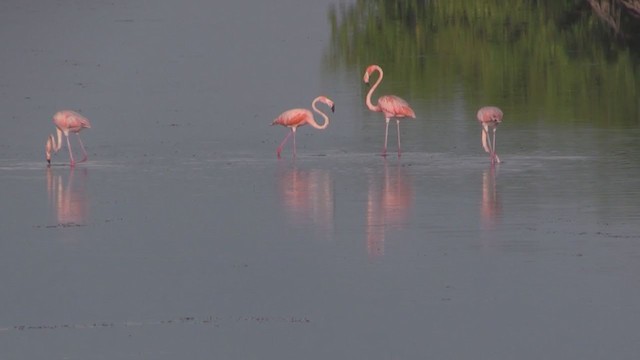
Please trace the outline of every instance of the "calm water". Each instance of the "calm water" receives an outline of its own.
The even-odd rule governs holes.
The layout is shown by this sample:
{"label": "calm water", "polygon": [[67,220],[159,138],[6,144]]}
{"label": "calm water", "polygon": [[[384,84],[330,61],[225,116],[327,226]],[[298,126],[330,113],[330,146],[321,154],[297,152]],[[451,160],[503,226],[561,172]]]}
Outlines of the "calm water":
{"label": "calm water", "polygon": [[[639,317],[640,285],[640,154],[637,99],[616,98],[628,110],[611,110],[606,117],[585,114],[576,91],[560,99],[546,102],[532,90],[525,97],[515,84],[500,97],[462,72],[459,77],[407,65],[405,72],[394,57],[354,52],[339,41],[341,28],[351,26],[345,14],[350,11],[366,20],[371,8],[325,1],[282,0],[249,5],[238,2],[58,2],[39,5],[7,0],[0,7],[3,73],[0,79],[4,123],[1,148],[0,267],[0,357],[4,359],[331,359],[541,359],[634,359],[640,351]],[[368,62],[379,62],[387,70],[379,94],[392,91],[411,102],[419,118],[401,123],[404,155],[380,158],[385,122],[364,107],[363,71]],[[93,128],[82,133],[91,160],[70,170],[65,149],[54,157],[53,167],[44,166],[44,139],[54,130],[49,118],[59,108],[76,108],[92,120]],[[337,102],[328,130],[299,129],[297,159],[292,159],[289,145],[277,161],[274,151],[287,130],[268,126],[279,113],[291,107],[306,107],[321,93]],[[506,118],[497,133],[497,150],[504,163],[492,168],[481,147],[475,110],[490,102],[504,108]],[[420,55],[436,68],[459,56],[429,47],[407,57],[407,64]],[[594,67],[607,71],[625,69],[626,64],[598,61]],[[395,149],[395,127],[390,128],[390,149]],[[599,98],[595,103],[614,106],[608,99]],[[426,83],[415,86],[414,75]]]}

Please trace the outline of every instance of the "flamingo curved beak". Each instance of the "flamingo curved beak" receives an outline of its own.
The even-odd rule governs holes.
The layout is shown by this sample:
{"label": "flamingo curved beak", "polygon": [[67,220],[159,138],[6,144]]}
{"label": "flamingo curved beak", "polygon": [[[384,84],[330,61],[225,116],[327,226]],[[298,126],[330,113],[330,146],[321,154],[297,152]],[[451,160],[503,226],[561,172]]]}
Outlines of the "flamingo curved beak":
{"label": "flamingo curved beak", "polygon": [[331,111],[334,112],[335,112],[335,105],[332,105],[331,107]]}

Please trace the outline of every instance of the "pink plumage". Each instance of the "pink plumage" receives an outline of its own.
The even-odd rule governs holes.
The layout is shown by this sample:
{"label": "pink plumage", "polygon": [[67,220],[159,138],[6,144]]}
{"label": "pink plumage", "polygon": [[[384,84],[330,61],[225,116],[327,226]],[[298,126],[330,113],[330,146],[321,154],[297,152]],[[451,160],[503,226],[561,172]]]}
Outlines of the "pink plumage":
{"label": "pink plumage", "polygon": [[[495,150],[495,143],[497,126],[502,122],[503,117],[503,113],[500,108],[493,106],[486,106],[479,109],[477,113],[477,118],[482,127],[481,139],[484,150],[491,155],[490,156],[491,164],[500,163],[500,160]],[[490,134],[490,129],[492,130]]]}
{"label": "pink plumage", "polygon": [[91,124],[87,118],[71,110],[63,110],[54,114],[53,119],[53,123],[55,124],[57,133],[57,141],[53,135],[49,135],[45,147],[46,160],[50,165],[51,159],[51,154],[59,151],[62,145],[62,135],[64,134],[66,140],[70,158],[70,165],[74,166],[76,163],[74,159],[73,154],[69,140],[69,133],[74,133],[76,134],[83,153],[83,159],[78,162],[85,162],[88,157],[85,149],[79,134],[80,131],[86,128],[91,128]]}
{"label": "pink plumage", "polygon": [[388,134],[388,126],[391,118],[395,118],[397,126],[398,148],[398,156],[401,157],[400,132],[399,124],[401,118],[416,118],[415,113],[408,103],[403,99],[394,95],[389,95],[381,96],[378,100],[378,104],[374,105],[371,100],[372,94],[382,81],[383,75],[382,69],[377,65],[370,65],[366,70],[363,79],[364,82],[368,84],[370,76],[375,71],[379,72],[379,76],[378,79],[368,92],[365,102],[369,110],[376,112],[381,112],[384,114],[386,125],[384,146],[382,155],[386,157]]}
{"label": "pink plumage", "polygon": [[76,133],[80,132],[83,128],[91,128],[91,124],[87,118],[81,115],[76,112],[69,110],[63,110],[54,114],[53,121],[57,128],[61,129],[65,134],[72,133]]}
{"label": "pink plumage", "polygon": [[385,115],[385,117],[402,118],[406,117],[415,118],[415,114],[413,110],[407,102],[403,99],[397,96],[393,95],[386,95],[381,97],[377,100],[381,110]]}
{"label": "pink plumage", "polygon": [[317,102],[321,102],[330,107],[333,113],[335,110],[335,106],[332,100],[324,96],[319,96],[312,101],[312,109],[324,119],[324,123],[320,125],[316,122],[313,116],[313,113],[307,109],[299,108],[288,110],[279,115],[272,123],[271,125],[279,125],[287,127],[291,130],[277,148],[277,157],[280,158],[282,149],[289,137],[293,134],[293,155],[296,156],[296,141],[295,136],[297,128],[307,124],[317,129],[322,130],[326,128],[329,124],[329,117],[315,106]]}
{"label": "pink plumage", "polygon": [[479,109],[477,113],[477,118],[481,124],[487,123],[496,125],[502,122],[503,114],[502,110],[500,108],[493,106],[486,106]]}
{"label": "pink plumage", "polygon": [[292,109],[284,112],[280,115],[273,121],[272,125],[280,125],[288,127],[296,127],[303,126],[307,123],[307,119],[313,119],[313,115],[309,110],[305,109]]}

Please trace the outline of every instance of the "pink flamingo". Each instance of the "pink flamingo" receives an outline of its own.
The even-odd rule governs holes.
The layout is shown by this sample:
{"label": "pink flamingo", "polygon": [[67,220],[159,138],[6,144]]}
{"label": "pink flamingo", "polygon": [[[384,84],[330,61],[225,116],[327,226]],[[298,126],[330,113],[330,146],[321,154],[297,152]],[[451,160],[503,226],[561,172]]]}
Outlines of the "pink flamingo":
{"label": "pink flamingo", "polygon": [[371,88],[366,97],[366,105],[371,111],[383,113],[386,121],[385,138],[384,146],[382,156],[386,156],[389,120],[395,117],[397,125],[397,135],[398,139],[397,143],[398,149],[398,156],[401,157],[400,131],[399,124],[401,118],[407,117],[414,118],[416,117],[414,112],[406,101],[399,97],[392,95],[381,96],[378,100],[378,105],[373,105],[371,101],[372,94],[383,79],[383,70],[377,65],[370,65],[366,70],[363,80],[367,84],[369,84],[369,76],[375,71],[379,71],[379,78]]}
{"label": "pink flamingo", "polygon": [[295,136],[297,127],[308,124],[317,129],[324,130],[329,124],[329,119],[327,115],[316,108],[316,102],[321,102],[329,106],[334,113],[335,109],[335,106],[332,100],[324,96],[319,96],[312,101],[312,109],[324,118],[324,122],[321,126],[316,122],[312,113],[312,112],[307,109],[299,108],[288,110],[279,115],[272,123],[271,125],[281,125],[290,128],[291,130],[277,148],[277,156],[279,159],[283,147],[288,139],[293,133],[293,156],[296,157],[296,143]]}
{"label": "pink flamingo", "polygon": [[76,133],[83,153],[83,159],[79,162],[83,162],[87,160],[87,153],[84,147],[81,139],[79,133],[83,128],[91,128],[91,125],[88,119],[81,115],[71,110],[63,110],[54,114],[53,119],[57,132],[57,142],[52,133],[48,138],[45,145],[46,159],[49,164],[51,163],[51,154],[59,151],[62,146],[62,134],[65,135],[70,158],[70,165],[74,166],[76,163],[74,159],[69,139],[69,133]]}
{"label": "pink flamingo", "polygon": [[[487,106],[479,109],[477,113],[477,118],[482,126],[482,144],[485,151],[490,154],[491,163],[494,164],[501,162],[495,150],[495,136],[498,124],[502,123],[503,114],[502,110],[494,106]],[[490,128],[493,132],[489,132]]]}

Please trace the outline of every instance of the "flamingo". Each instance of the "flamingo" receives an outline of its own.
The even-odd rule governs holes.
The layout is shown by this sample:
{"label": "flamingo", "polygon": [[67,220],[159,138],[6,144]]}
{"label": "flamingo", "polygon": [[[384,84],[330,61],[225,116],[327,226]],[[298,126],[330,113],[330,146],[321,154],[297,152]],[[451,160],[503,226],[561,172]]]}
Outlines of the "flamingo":
{"label": "flamingo", "polygon": [[63,110],[54,114],[53,119],[57,132],[57,142],[53,134],[50,134],[46,142],[45,148],[46,158],[49,165],[51,162],[51,154],[59,151],[62,146],[62,134],[64,134],[66,139],[70,160],[70,165],[73,167],[76,163],[74,159],[69,139],[69,133],[76,133],[80,145],[83,153],[83,159],[78,162],[83,162],[87,160],[87,153],[80,137],[79,132],[85,128],[91,128],[91,125],[88,119],[81,115],[71,110]]}
{"label": "flamingo", "polygon": [[[502,123],[503,113],[500,108],[493,106],[486,106],[479,109],[477,113],[477,118],[482,126],[482,145],[485,151],[490,154],[491,164],[495,164],[501,162],[495,150],[495,136],[498,124]],[[488,132],[491,128],[492,133]]]}
{"label": "flamingo", "polygon": [[296,157],[296,143],[295,136],[297,127],[308,124],[317,129],[324,130],[329,124],[329,117],[315,106],[317,102],[321,102],[329,106],[334,113],[335,109],[335,106],[332,100],[324,96],[319,96],[312,101],[312,109],[323,117],[324,121],[322,125],[320,125],[316,122],[312,113],[310,110],[301,108],[291,109],[286,111],[281,114],[273,121],[271,125],[281,125],[290,128],[291,130],[277,148],[277,157],[280,158],[282,149],[289,137],[293,134],[293,156]]}
{"label": "flamingo", "polygon": [[397,125],[397,135],[398,139],[397,143],[398,149],[398,157],[401,157],[400,131],[399,125],[400,119],[405,117],[416,118],[415,113],[405,100],[395,95],[387,95],[379,97],[377,105],[372,104],[371,100],[372,94],[382,80],[383,76],[383,72],[380,66],[376,65],[370,65],[365,72],[363,80],[366,84],[369,84],[369,76],[375,71],[379,71],[379,78],[371,88],[366,97],[366,104],[369,110],[376,112],[382,112],[384,115],[386,123],[384,148],[383,149],[382,156],[386,156],[387,147],[388,129],[390,119],[395,117]]}

